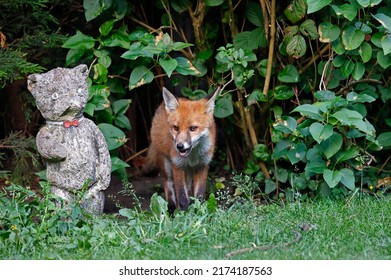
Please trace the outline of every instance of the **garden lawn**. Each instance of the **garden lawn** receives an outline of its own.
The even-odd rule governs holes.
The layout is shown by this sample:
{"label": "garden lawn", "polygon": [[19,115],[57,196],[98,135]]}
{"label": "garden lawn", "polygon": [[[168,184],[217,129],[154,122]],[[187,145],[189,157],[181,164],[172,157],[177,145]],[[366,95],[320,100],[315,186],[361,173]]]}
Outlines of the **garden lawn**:
{"label": "garden lawn", "polygon": [[[292,259],[296,260],[307,259],[391,259],[391,199],[387,197],[381,199],[371,198],[357,198],[341,201],[321,200],[305,203],[258,205],[251,203],[237,204],[228,208],[217,207],[211,203],[193,203],[187,212],[177,212],[172,218],[167,214],[164,200],[154,195],[151,204],[151,212],[132,209],[121,209],[119,215],[104,215],[100,217],[89,217],[73,215],[74,221],[60,219],[49,224],[49,219],[34,220],[24,225],[3,226],[0,237],[0,259],[226,259]],[[46,215],[43,211],[42,218]],[[236,250],[246,248],[242,251]]]}

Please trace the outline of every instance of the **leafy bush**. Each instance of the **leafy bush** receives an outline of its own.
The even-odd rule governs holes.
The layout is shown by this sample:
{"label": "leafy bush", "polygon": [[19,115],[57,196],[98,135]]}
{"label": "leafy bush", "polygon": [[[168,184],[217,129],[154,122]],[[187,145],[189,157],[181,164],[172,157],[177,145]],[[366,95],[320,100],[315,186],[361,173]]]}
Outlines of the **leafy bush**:
{"label": "leafy bush", "polygon": [[[131,129],[129,120],[124,114],[130,102],[128,93],[155,81],[160,85],[166,83],[181,87],[183,95],[193,98],[203,97],[209,87],[222,86],[223,92],[216,102],[215,116],[222,119],[227,145],[225,153],[230,167],[246,165],[245,173],[255,176],[262,185],[265,193],[279,195],[281,189],[289,193],[300,192],[326,195],[341,194],[377,185],[377,179],[389,176],[384,166],[379,169],[371,166],[378,161],[388,161],[378,150],[390,148],[390,115],[387,109],[391,95],[388,77],[390,46],[388,33],[391,27],[391,8],[387,1],[313,1],[295,0],[288,4],[264,1],[239,2],[236,6],[229,0],[199,1],[195,4],[190,1],[162,1],[154,3],[155,17],[161,20],[155,26],[148,23],[148,14],[142,15],[137,12],[144,9],[145,2],[135,4],[120,0],[98,2],[85,0],[84,5],[86,20],[99,28],[87,35],[79,31],[62,46],[68,48],[67,65],[83,62],[91,64],[91,94],[86,112],[96,118],[110,145],[115,162],[114,169],[122,169],[127,166],[116,154],[117,149],[126,142],[124,131]],[[187,14],[193,30],[184,32],[183,16]]]}

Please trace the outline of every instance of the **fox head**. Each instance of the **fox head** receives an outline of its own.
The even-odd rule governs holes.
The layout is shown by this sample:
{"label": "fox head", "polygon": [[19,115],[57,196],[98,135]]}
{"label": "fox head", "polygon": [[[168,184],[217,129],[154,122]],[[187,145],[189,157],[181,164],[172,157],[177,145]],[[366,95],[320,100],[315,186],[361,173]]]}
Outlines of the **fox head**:
{"label": "fox head", "polygon": [[181,157],[187,157],[193,149],[204,139],[208,139],[211,127],[214,123],[213,115],[216,97],[219,92],[219,88],[213,93],[209,97],[194,101],[182,98],[177,99],[172,93],[165,88],[163,88],[163,95],[169,128],[171,134],[173,138],[175,147]]}

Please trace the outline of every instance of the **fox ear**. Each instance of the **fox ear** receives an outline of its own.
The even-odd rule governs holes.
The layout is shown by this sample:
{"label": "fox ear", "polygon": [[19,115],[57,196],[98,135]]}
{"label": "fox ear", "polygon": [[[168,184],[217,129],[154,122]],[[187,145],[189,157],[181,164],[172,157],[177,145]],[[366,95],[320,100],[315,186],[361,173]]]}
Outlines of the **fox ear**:
{"label": "fox ear", "polygon": [[220,94],[220,87],[218,87],[215,91],[209,94],[206,98],[208,100],[206,104],[206,113],[212,113],[213,115],[215,104],[215,100],[218,94]]}
{"label": "fox ear", "polygon": [[172,112],[176,110],[179,105],[178,101],[174,95],[168,90],[164,87],[163,88],[163,98],[165,103],[165,107],[167,112]]}

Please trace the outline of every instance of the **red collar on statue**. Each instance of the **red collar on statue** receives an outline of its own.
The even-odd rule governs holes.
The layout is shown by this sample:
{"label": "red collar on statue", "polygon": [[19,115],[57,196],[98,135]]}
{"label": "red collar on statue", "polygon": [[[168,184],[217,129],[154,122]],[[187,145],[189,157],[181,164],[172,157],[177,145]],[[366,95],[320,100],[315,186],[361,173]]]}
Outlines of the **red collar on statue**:
{"label": "red collar on statue", "polygon": [[71,121],[46,121],[47,124],[52,125],[60,125],[64,127],[64,128],[68,128],[73,127],[71,126],[78,127],[79,125],[79,123],[82,118],[81,116],[81,118],[77,118]]}

